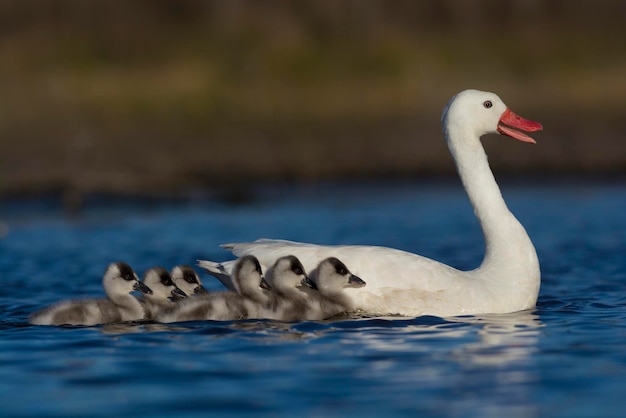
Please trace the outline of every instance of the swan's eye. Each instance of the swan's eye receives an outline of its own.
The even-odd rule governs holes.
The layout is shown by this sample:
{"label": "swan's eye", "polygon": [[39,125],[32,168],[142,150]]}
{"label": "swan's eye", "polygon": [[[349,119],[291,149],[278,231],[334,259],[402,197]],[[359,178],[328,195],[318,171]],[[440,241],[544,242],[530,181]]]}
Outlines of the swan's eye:
{"label": "swan's eye", "polygon": [[483,106],[488,109],[492,107],[492,105],[493,105],[491,101],[488,100],[483,103]]}
{"label": "swan's eye", "polygon": [[344,268],[338,268],[337,273],[340,275],[345,275],[347,274],[347,270]]}

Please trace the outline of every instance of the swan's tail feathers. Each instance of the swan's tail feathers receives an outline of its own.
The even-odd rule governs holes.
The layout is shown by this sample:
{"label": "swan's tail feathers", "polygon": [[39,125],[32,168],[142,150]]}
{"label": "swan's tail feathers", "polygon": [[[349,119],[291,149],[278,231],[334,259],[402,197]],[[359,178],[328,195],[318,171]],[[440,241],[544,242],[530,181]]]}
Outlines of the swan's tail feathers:
{"label": "swan's tail feathers", "polygon": [[221,244],[220,247],[227,250],[233,251],[240,250],[242,251],[251,249],[255,247],[269,245],[273,243],[284,242],[288,241],[261,238],[251,242],[227,243]]}
{"label": "swan's tail feathers", "polygon": [[255,255],[260,252],[277,250],[281,251],[292,248],[299,248],[305,246],[309,246],[311,245],[287,240],[261,238],[252,242],[236,243],[229,243],[221,244],[220,247],[231,252],[238,257],[241,257],[245,255],[251,254]]}
{"label": "swan's tail feathers", "polygon": [[232,266],[231,267],[232,262],[228,262],[222,263],[205,260],[197,260],[197,265],[201,268],[205,270],[211,275],[219,280],[227,289],[233,291],[237,291],[233,283],[230,273]]}

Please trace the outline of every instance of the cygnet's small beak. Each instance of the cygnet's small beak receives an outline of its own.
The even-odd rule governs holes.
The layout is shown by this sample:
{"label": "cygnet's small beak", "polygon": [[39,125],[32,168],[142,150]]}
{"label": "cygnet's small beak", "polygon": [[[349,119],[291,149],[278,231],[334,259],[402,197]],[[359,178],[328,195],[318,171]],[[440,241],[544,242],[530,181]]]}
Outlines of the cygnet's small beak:
{"label": "cygnet's small beak", "polygon": [[259,286],[263,289],[267,290],[271,290],[272,289],[270,285],[264,277],[261,277],[260,283]]}
{"label": "cygnet's small beak", "polygon": [[348,283],[349,287],[356,287],[354,288],[362,287],[366,285],[366,284],[367,283],[357,276],[351,274],[348,280]]}
{"label": "cygnet's small beak", "polygon": [[145,294],[153,294],[153,291],[146,285],[140,281],[136,281],[133,287],[133,290],[141,292]]}
{"label": "cygnet's small beak", "polygon": [[309,277],[305,277],[305,278],[301,280],[301,284],[315,290],[318,290],[318,288],[315,282],[310,279]]}
{"label": "cygnet's small beak", "polygon": [[175,287],[171,292],[171,297],[173,297],[175,299],[179,299],[186,298],[187,296],[187,294],[179,288],[177,287]]}
{"label": "cygnet's small beak", "polygon": [[203,294],[207,294],[208,292],[204,286],[200,285],[194,289],[194,294],[198,295]]}

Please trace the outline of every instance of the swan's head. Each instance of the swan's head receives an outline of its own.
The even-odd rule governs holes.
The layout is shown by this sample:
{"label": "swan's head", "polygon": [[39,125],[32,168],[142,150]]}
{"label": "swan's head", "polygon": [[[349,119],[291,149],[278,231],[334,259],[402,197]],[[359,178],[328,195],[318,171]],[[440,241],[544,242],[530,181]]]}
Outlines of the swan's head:
{"label": "swan's head", "polygon": [[238,292],[243,295],[252,292],[259,292],[260,288],[269,289],[269,286],[263,276],[261,266],[257,258],[251,255],[247,255],[240,258],[235,265],[233,272],[233,282]]}
{"label": "swan's head", "polygon": [[139,281],[138,277],[132,268],[127,264],[123,262],[116,262],[109,265],[103,277],[103,286],[107,295],[114,295],[127,294],[133,291],[139,291],[146,294],[152,294],[152,290],[147,286]]}
{"label": "swan's head", "polygon": [[497,133],[517,139],[524,142],[535,143],[535,140],[524,133],[542,130],[542,125],[537,122],[525,119],[512,112],[496,94],[477,90],[465,90],[454,96],[448,103],[444,109],[442,117],[442,123],[445,134],[449,141],[453,132],[469,133],[478,138],[486,134]]}
{"label": "swan's head", "polygon": [[313,275],[313,280],[303,281],[303,284],[307,285],[312,288],[318,290],[323,294],[337,293],[348,287],[362,287],[366,285],[364,281],[350,272],[344,263],[335,257],[330,257],[320,262]]}
{"label": "swan's head", "polygon": [[187,296],[184,292],[175,285],[170,274],[163,267],[154,267],[147,270],[144,275],[143,282],[146,285],[153,291],[152,298],[162,300],[175,300],[183,298]]}
{"label": "swan's head", "polygon": [[171,276],[177,287],[183,291],[186,295],[201,294],[207,293],[198,276],[194,269],[190,266],[186,265],[180,265],[182,266],[177,266],[172,269]]}

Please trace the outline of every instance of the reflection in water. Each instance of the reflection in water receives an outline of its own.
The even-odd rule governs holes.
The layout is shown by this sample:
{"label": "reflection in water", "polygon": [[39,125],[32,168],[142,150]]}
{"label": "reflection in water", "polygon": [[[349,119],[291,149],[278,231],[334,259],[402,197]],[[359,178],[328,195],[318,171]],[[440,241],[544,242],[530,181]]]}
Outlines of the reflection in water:
{"label": "reflection in water", "polygon": [[155,332],[192,332],[219,337],[256,338],[283,341],[303,339],[318,339],[330,335],[341,334],[343,339],[347,339],[368,349],[391,353],[430,351],[429,341],[451,340],[454,348],[450,354],[464,364],[489,365],[496,366],[525,360],[535,352],[540,330],[543,326],[538,315],[529,310],[508,314],[497,314],[449,318],[445,319],[427,316],[415,318],[395,317],[371,317],[364,315],[345,316],[325,321],[297,322],[293,323],[265,320],[227,321],[200,321],[184,323],[166,324],[151,322],[138,322],[106,325],[101,327],[102,334],[121,334]]}
{"label": "reflection in water", "polygon": [[[147,208],[105,205],[79,221],[68,222],[49,216],[14,219],[0,228],[0,275],[3,281],[0,351],[0,393],[7,401],[0,408],[3,416],[80,415],[120,416],[188,415],[289,416],[296,412],[303,416],[454,416],[458,417],[619,416],[625,410],[624,371],[626,347],[624,342],[626,247],[626,190],[623,185],[514,187],[508,191],[512,206],[521,214],[541,256],[544,275],[538,312],[444,318],[418,317],[343,316],[329,321],[285,323],[260,320],[232,322],[195,322],[174,324],[134,323],[92,327],[36,327],[27,323],[28,314],[47,303],[99,292],[102,284],[90,278],[100,276],[102,266],[122,255],[139,268],[225,256],[217,244],[253,236],[307,237],[307,241],[344,243],[365,242],[419,250],[427,242],[430,256],[461,268],[473,268],[482,258],[482,237],[462,192],[440,184],[423,187],[367,184],[359,193],[336,189],[275,199],[250,208],[180,206],[147,212]],[[471,231],[459,237],[458,229]]]}
{"label": "reflection in water", "polygon": [[499,401],[491,402],[488,406],[477,404],[483,401],[472,397],[464,400],[461,404],[464,408],[482,409],[487,416],[505,416],[534,417],[540,413],[532,398],[532,388],[540,379],[539,373],[534,354],[538,352],[538,343],[543,325],[538,316],[529,310],[505,315],[485,315],[466,318],[470,324],[477,326],[478,341],[461,346],[453,353],[456,359],[467,371],[468,375],[474,375],[479,383],[488,382],[489,386],[485,392],[494,396]]}
{"label": "reflection in water", "polygon": [[522,311],[510,314],[473,316],[462,319],[473,325],[478,325],[478,334],[481,339],[477,342],[468,344],[457,353],[462,359],[476,364],[491,365],[502,365],[513,362],[526,360],[536,351],[540,330],[543,326],[538,316],[531,311]]}
{"label": "reflection in water", "polygon": [[[538,315],[529,310],[510,314],[442,318],[426,316],[417,318],[352,315],[325,321],[309,321],[289,323],[267,320],[223,321],[201,321],[175,324],[135,323],[102,326],[101,332],[107,334],[143,334],[136,337],[144,345],[152,341],[150,350],[167,349],[181,354],[190,349],[199,355],[195,359],[186,356],[170,358],[168,374],[182,373],[180,368],[198,370],[209,378],[228,375],[238,386],[248,380],[275,378],[264,391],[273,392],[272,384],[293,386],[298,396],[303,396],[299,391],[307,381],[324,382],[331,377],[334,386],[341,386],[344,381],[358,384],[359,390],[343,392],[356,403],[366,392],[373,400],[391,397],[414,408],[415,388],[438,393],[430,404],[427,397],[421,397],[420,406],[424,411],[444,410],[454,415],[534,417],[540,415],[532,392],[539,379],[539,367],[535,364],[537,347],[543,325]],[[208,358],[221,360],[217,362],[199,361]]]}
{"label": "reflection in water", "polygon": [[[325,334],[350,330],[353,338],[366,347],[380,351],[399,352],[412,352],[433,349],[427,345],[432,340],[446,340],[457,341],[453,355],[465,363],[504,365],[514,361],[522,361],[535,352],[540,330],[543,326],[538,315],[529,310],[508,314],[497,314],[448,318],[444,319],[426,316],[410,319],[400,317],[352,318],[347,320],[312,323],[282,324],[281,330],[295,332],[313,332],[319,337]],[[266,326],[270,323],[247,323],[250,327]],[[282,323],[273,323],[275,327]]]}
{"label": "reflection in water", "polygon": [[129,334],[151,332],[182,332],[188,330],[186,327],[175,324],[164,324],[153,322],[127,322],[125,323],[115,323],[102,325],[100,329],[103,334],[113,335],[118,334]]}

